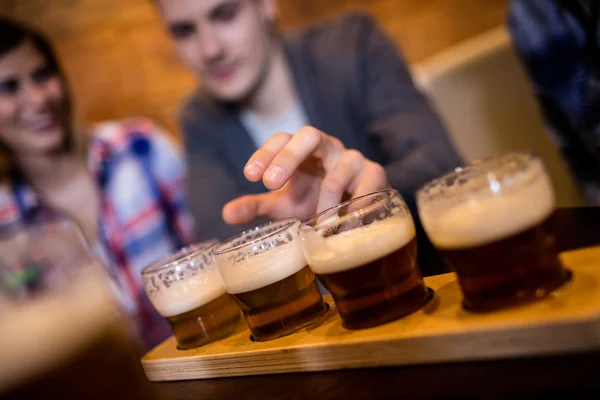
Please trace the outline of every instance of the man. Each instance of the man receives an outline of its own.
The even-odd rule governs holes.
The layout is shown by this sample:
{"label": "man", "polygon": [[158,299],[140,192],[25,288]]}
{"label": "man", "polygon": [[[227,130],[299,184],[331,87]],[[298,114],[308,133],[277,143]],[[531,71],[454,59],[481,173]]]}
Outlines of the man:
{"label": "man", "polygon": [[553,137],[559,146],[579,185],[591,204],[600,206],[600,40],[598,32],[600,4],[600,0],[513,0],[510,5],[509,26],[516,47],[530,76],[536,94],[552,130]]}
{"label": "man", "polygon": [[[385,180],[403,193],[412,207],[414,193],[422,184],[461,164],[439,121],[425,100],[414,87],[405,65],[392,43],[366,15],[353,15],[285,37],[281,36],[277,28],[276,0],[157,0],[161,13],[183,59],[200,77],[203,87],[190,98],[183,110],[181,119],[191,177],[190,203],[201,237],[224,237],[240,230],[222,223],[243,224],[260,217],[277,218],[292,214],[302,218],[340,201],[344,193],[354,196],[385,186]],[[296,168],[300,174],[309,172],[311,179],[292,180],[284,186]],[[310,187],[319,193],[318,199],[312,199]],[[315,180],[321,168],[324,176],[320,181]],[[253,183],[262,179],[266,187]],[[265,194],[266,189],[279,191]],[[223,205],[236,198],[222,210]]]}

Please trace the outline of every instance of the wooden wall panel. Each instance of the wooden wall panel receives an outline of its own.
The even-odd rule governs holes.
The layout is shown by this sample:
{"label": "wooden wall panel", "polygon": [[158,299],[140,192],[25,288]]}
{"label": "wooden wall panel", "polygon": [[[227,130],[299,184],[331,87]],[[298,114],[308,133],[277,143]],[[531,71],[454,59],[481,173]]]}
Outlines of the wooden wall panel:
{"label": "wooden wall panel", "polygon": [[[0,13],[24,20],[39,27],[52,38],[70,77],[79,110],[85,119],[93,121],[137,115],[152,117],[172,132],[176,132],[176,115],[180,102],[196,85],[195,78],[179,61],[154,9],[149,0],[0,0]],[[280,0],[281,24],[284,29],[296,28],[308,23],[328,18],[345,11],[362,10],[373,14],[401,47],[408,61],[415,63],[452,44],[500,24],[504,21],[507,0]]]}

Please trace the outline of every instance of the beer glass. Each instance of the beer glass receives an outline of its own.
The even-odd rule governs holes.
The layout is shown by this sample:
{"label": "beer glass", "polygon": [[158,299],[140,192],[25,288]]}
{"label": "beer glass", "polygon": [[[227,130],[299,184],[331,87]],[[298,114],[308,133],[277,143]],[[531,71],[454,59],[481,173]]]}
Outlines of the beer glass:
{"label": "beer glass", "polygon": [[244,232],[229,239],[216,247],[214,251],[218,266],[227,291],[232,295],[242,310],[254,340],[261,341],[275,339],[296,331],[326,313],[327,307],[318,288],[314,275],[308,267],[301,248],[298,232],[300,221],[296,219],[288,219],[266,224]]}
{"label": "beer glass", "polygon": [[318,214],[301,225],[300,233],[304,251],[310,267],[320,281],[332,295],[344,326],[349,329],[362,329],[376,326],[398,319],[423,307],[431,297],[423,281],[417,262],[417,244],[415,228],[410,212],[399,193],[394,190],[382,190],[341,204]]}
{"label": "beer glass", "polygon": [[151,302],[158,312],[169,322],[180,349],[194,348],[227,336],[235,331],[241,320],[240,310],[233,299],[226,293],[211,250],[219,242],[209,241],[187,247],[142,270],[142,279],[145,290]]}
{"label": "beer glass", "polygon": [[527,153],[511,153],[474,162],[427,184],[418,191],[417,197],[419,212],[425,231],[451,268],[455,271],[464,296],[463,303],[464,308],[478,312],[490,311],[529,302],[546,296],[566,281],[571,274],[561,265],[558,256],[554,231],[555,198],[551,182],[540,159],[535,155]]}
{"label": "beer glass", "polygon": [[132,338],[132,325],[126,323],[125,317],[110,287],[108,277],[100,263],[91,255],[77,227],[69,221],[52,221],[26,227],[0,239],[0,397],[4,399],[43,398],[82,399],[123,399],[144,398],[153,399],[159,397],[144,376]]}

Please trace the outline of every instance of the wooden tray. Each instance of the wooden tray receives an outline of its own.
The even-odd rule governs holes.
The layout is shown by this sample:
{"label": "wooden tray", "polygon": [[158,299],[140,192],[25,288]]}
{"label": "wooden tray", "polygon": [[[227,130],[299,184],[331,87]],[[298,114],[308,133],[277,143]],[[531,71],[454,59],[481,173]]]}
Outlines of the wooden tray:
{"label": "wooden tray", "polygon": [[[193,350],[177,351],[175,339],[171,337],[142,357],[142,364],[150,381],[164,381],[342,369],[506,358],[585,351],[600,348],[600,246],[561,254],[564,264],[574,272],[573,279],[549,298],[523,307],[487,314],[471,314],[460,307],[461,295],[454,274],[446,274],[425,278],[426,284],[436,292],[436,297],[425,309],[394,322],[374,328],[357,331],[343,329],[339,317],[333,309],[318,323],[299,332],[274,341],[257,343],[251,341],[249,332],[244,325],[230,337]],[[330,297],[326,296],[328,303],[333,304]]]}

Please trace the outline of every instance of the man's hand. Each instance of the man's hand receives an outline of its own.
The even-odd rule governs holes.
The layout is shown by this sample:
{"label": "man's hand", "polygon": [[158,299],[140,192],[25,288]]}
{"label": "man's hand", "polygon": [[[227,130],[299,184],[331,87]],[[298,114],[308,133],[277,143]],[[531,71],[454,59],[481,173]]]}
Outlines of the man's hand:
{"label": "man's hand", "polygon": [[271,219],[279,219],[293,216],[303,220],[316,213],[338,204],[346,192],[353,198],[384,188],[388,186],[384,168],[380,165],[367,159],[359,151],[346,149],[338,139],[327,135],[313,127],[304,127],[294,135],[279,133],[275,134],[259,149],[250,158],[244,170],[245,177],[252,182],[262,181],[271,192],[263,194],[242,196],[228,203],[223,210],[223,219],[230,224],[245,224],[259,217],[267,217]]}

